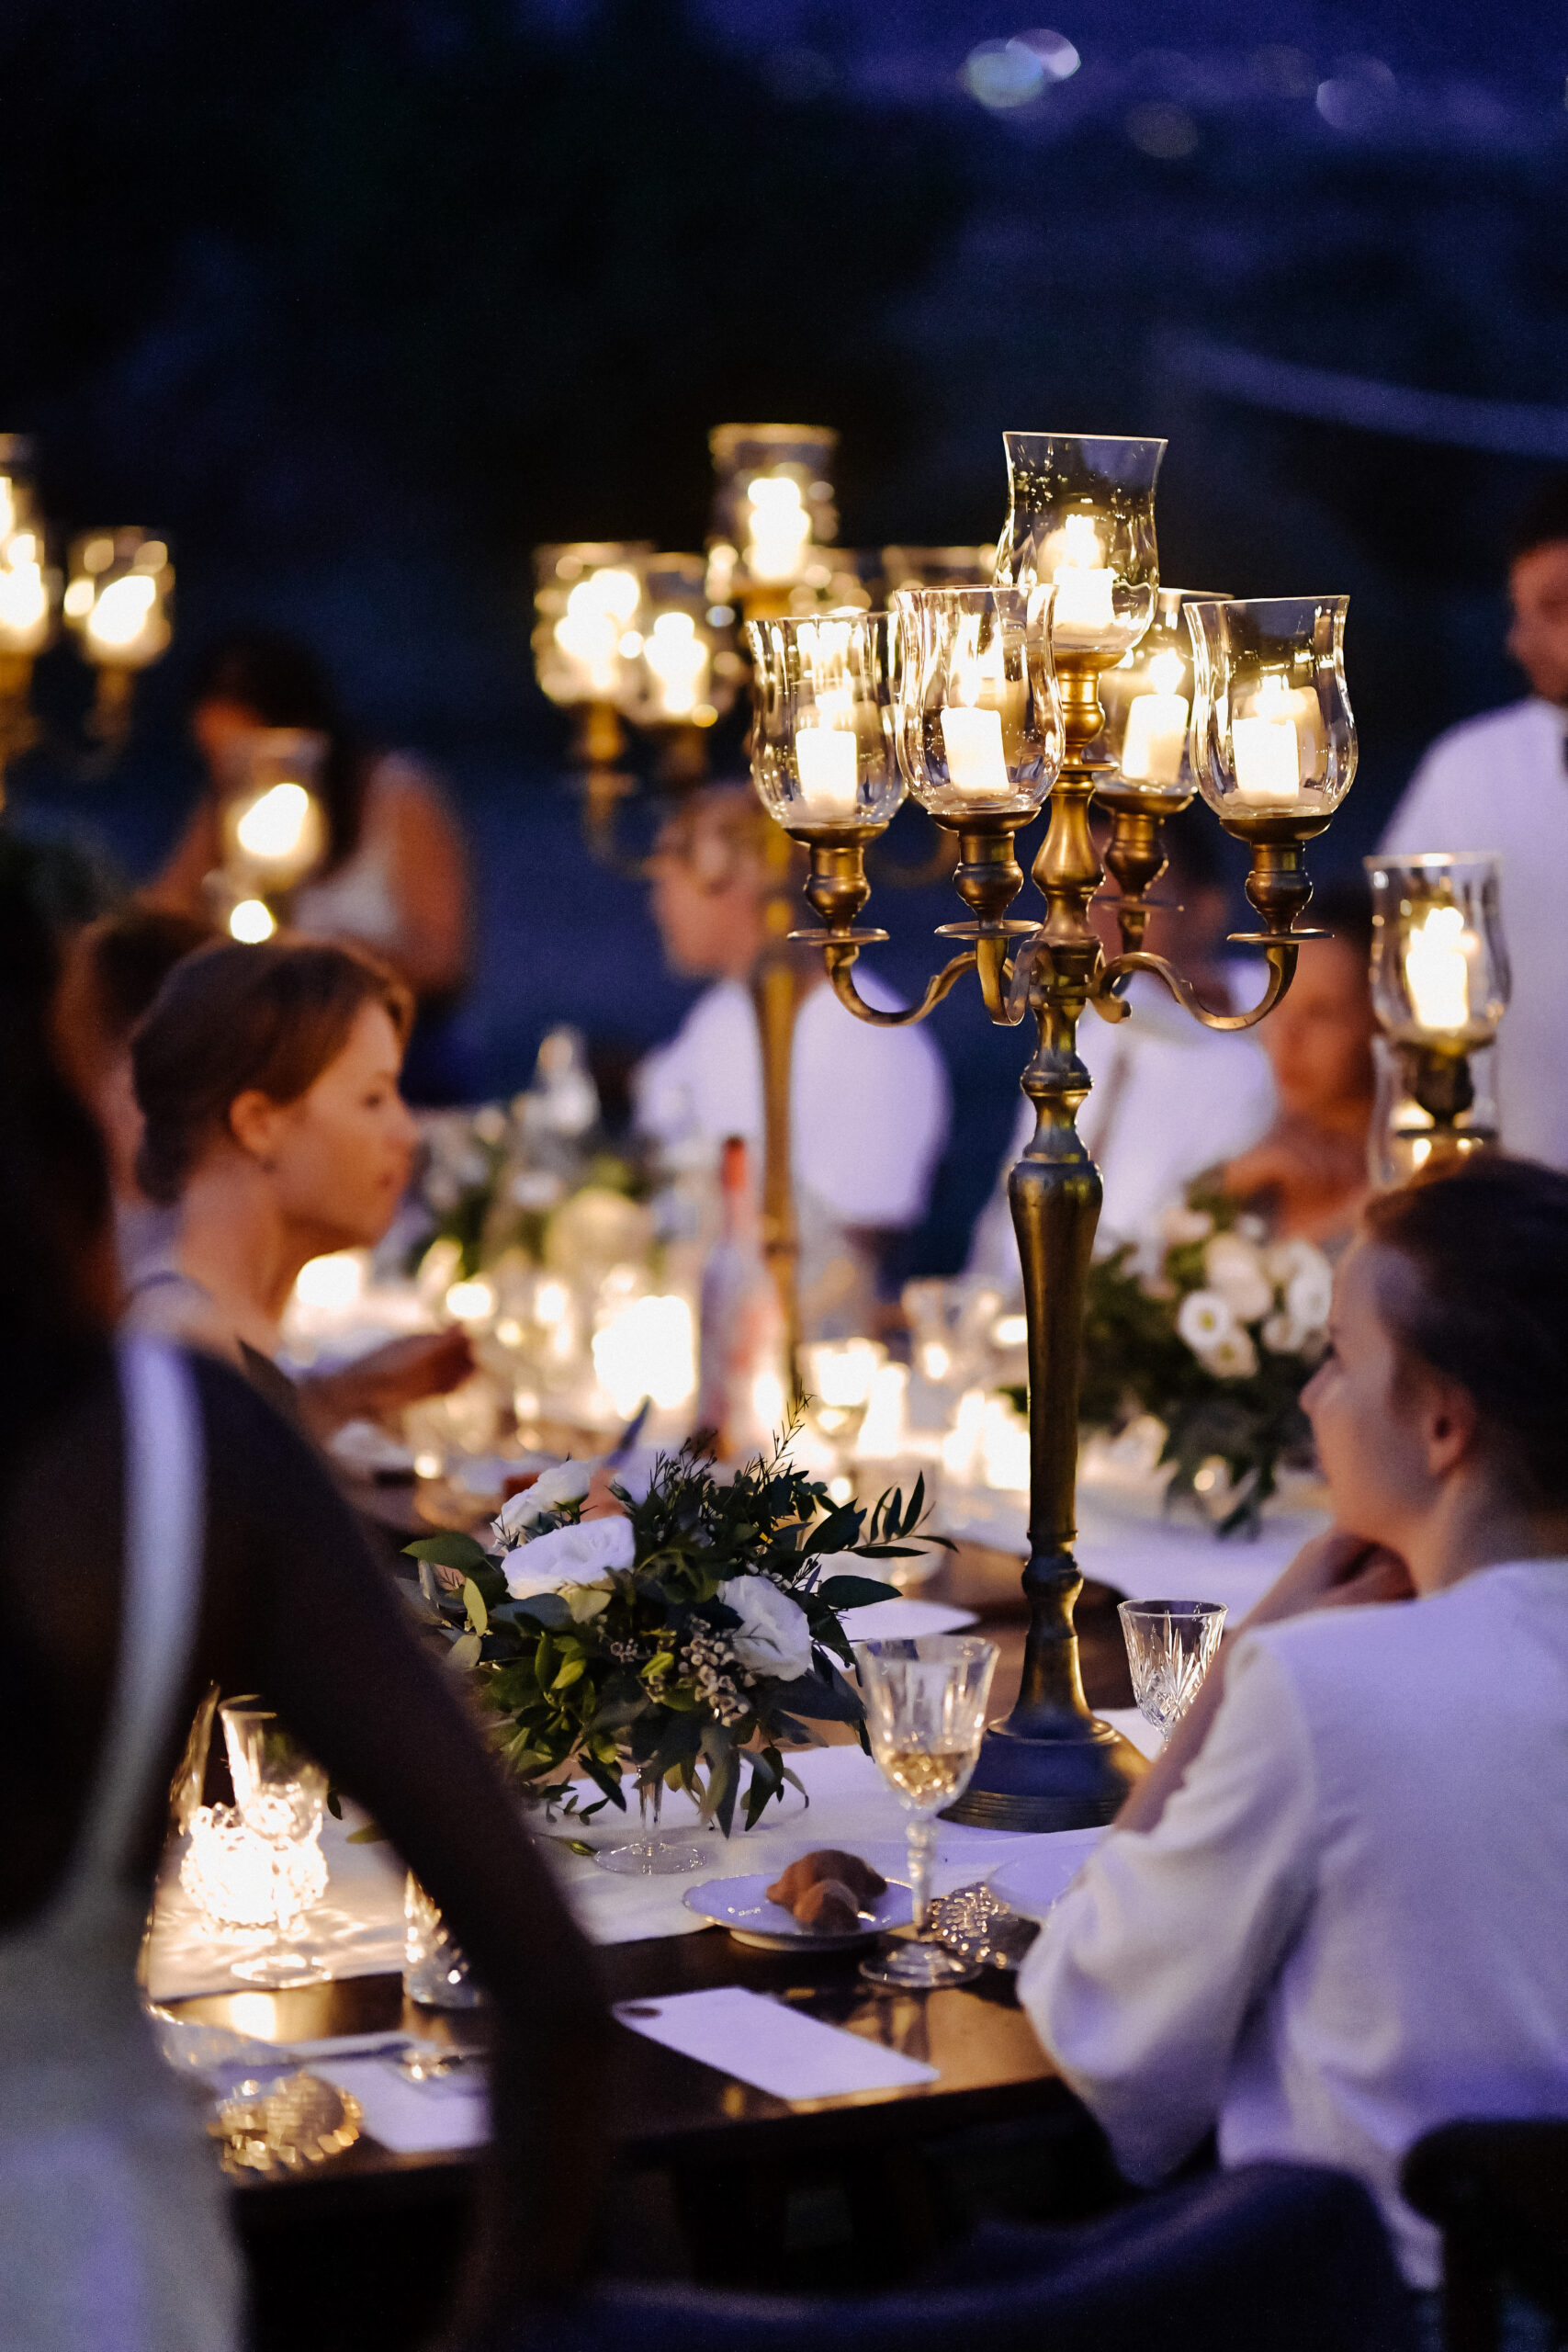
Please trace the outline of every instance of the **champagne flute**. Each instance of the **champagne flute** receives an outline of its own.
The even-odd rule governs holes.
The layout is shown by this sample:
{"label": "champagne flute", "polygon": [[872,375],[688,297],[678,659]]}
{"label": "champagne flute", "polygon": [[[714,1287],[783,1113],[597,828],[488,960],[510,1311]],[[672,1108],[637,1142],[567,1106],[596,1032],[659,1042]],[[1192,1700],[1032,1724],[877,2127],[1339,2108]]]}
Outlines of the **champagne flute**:
{"label": "champagne flute", "polygon": [[897,1938],[861,1966],[861,1976],[888,1989],[924,1989],[970,1981],[980,1973],[979,1963],[953,1955],[928,1930],[936,1814],[964,1792],[978,1758],[989,1690],[999,1651],[993,1643],[964,1635],[865,1642],[854,1647],[873,1755],[908,1815],[907,1837],[913,1921],[913,1938]]}
{"label": "champagne flute", "polygon": [[307,1852],[319,1839],[327,1789],[327,1773],[305,1755],[271,1710],[230,1702],[220,1709],[238,1812],[245,1828],[263,1843],[270,1860],[273,1926],[269,1941],[256,1953],[233,1964],[233,1973],[250,1982],[275,1988],[321,1981],[329,1973],[302,1944],[308,1883]]}

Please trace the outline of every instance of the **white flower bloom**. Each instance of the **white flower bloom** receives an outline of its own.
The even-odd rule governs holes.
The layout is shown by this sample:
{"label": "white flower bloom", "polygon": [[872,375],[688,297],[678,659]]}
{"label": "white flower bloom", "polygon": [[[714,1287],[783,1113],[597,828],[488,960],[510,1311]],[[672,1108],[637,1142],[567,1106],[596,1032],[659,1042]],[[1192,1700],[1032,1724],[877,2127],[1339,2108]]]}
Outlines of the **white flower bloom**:
{"label": "white flower bloom", "polygon": [[1165,1211],[1160,1219],[1160,1230],[1167,1246],[1179,1246],[1206,1240],[1213,1230],[1213,1219],[1211,1214],[1183,1205],[1174,1205]]}
{"label": "white flower bloom", "polygon": [[504,1555],[502,1565],[512,1599],[521,1600],[560,1591],[567,1587],[602,1583],[612,1571],[630,1569],[635,1556],[635,1534],[629,1520],[618,1515],[549,1531]]}
{"label": "white flower bloom", "polygon": [[1303,1332],[1320,1330],[1326,1325],[1332,1306],[1333,1274],[1329,1261],[1321,1252],[1303,1244],[1310,1253],[1288,1283],[1285,1296],[1287,1309]]}
{"label": "white flower bloom", "polygon": [[1258,1354],[1251,1337],[1245,1329],[1237,1329],[1202,1353],[1201,1359],[1206,1369],[1220,1378],[1239,1378],[1248,1376],[1258,1369]]}
{"label": "white flower bloom", "polygon": [[1260,1254],[1251,1243],[1235,1233],[1221,1233],[1210,1239],[1204,1252],[1204,1270],[1209,1287],[1225,1299],[1238,1321],[1250,1322],[1269,1314],[1275,1304],[1273,1286],[1265,1272]]}
{"label": "white flower bloom", "polygon": [[1298,1327],[1293,1317],[1286,1310],[1279,1310],[1262,1324],[1260,1335],[1264,1346],[1271,1354],[1289,1355],[1300,1352],[1307,1335]]}
{"label": "white flower bloom", "polygon": [[801,1606],[770,1579],[761,1575],[745,1575],[727,1580],[718,1587],[717,1598],[739,1616],[740,1623],[729,1634],[731,1645],[742,1667],[752,1673],[792,1679],[807,1672],[811,1664],[811,1646],[808,1622]]}
{"label": "white flower bloom", "polygon": [[1201,1290],[1191,1293],[1183,1300],[1176,1319],[1179,1335],[1193,1352],[1202,1359],[1217,1345],[1236,1334],[1237,1325],[1234,1311],[1226,1299],[1215,1290]]}
{"label": "white flower bloom", "polygon": [[1265,1271],[1279,1290],[1283,1291],[1304,1266],[1317,1260],[1319,1254],[1309,1242],[1303,1239],[1292,1239],[1269,1245],[1262,1253]]}
{"label": "white flower bloom", "polygon": [[508,1546],[527,1540],[527,1530],[545,1513],[586,1498],[592,1476],[601,1464],[596,1457],[581,1460],[569,1459],[542,1473],[533,1485],[507,1499],[493,1525],[496,1537]]}

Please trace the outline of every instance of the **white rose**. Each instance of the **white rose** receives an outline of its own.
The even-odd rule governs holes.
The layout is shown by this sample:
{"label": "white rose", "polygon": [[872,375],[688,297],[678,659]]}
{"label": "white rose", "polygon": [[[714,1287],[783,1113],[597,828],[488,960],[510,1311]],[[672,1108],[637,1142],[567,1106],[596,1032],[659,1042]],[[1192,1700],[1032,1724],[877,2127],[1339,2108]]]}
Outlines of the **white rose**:
{"label": "white rose", "polygon": [[1236,1329],[1201,1353],[1201,1359],[1206,1369],[1220,1378],[1237,1378],[1249,1376],[1258,1369],[1258,1355],[1252,1338],[1245,1329]]}
{"label": "white rose", "polygon": [[748,1671],[790,1680],[810,1670],[811,1647],[808,1621],[799,1604],[765,1577],[747,1575],[728,1579],[719,1586],[717,1598],[741,1620],[729,1636],[736,1657]]}
{"label": "white rose", "polygon": [[1303,1332],[1316,1333],[1326,1325],[1332,1306],[1333,1274],[1329,1261],[1318,1250],[1311,1249],[1309,1257],[1302,1263],[1290,1281],[1284,1296],[1287,1309]]}
{"label": "white rose", "polygon": [[1204,1250],[1204,1268],[1208,1287],[1224,1296],[1238,1321],[1250,1322],[1269,1314],[1274,1306],[1273,1286],[1265,1272],[1258,1250],[1235,1233],[1221,1233],[1211,1238]]}
{"label": "white rose", "polygon": [[593,1474],[600,1465],[597,1457],[582,1460],[567,1460],[542,1473],[532,1486],[508,1498],[493,1524],[496,1536],[508,1545],[526,1539],[526,1530],[548,1511],[585,1499]]}
{"label": "white rose", "polygon": [[1200,1358],[1205,1357],[1215,1346],[1237,1334],[1236,1318],[1227,1299],[1215,1290],[1200,1290],[1190,1294],[1182,1302],[1177,1317],[1177,1331],[1184,1342]]}
{"label": "white rose", "polygon": [[501,1563],[512,1599],[521,1600],[560,1591],[565,1588],[601,1582],[613,1571],[628,1569],[633,1566],[636,1537],[629,1521],[621,1515],[551,1530],[505,1555]]}

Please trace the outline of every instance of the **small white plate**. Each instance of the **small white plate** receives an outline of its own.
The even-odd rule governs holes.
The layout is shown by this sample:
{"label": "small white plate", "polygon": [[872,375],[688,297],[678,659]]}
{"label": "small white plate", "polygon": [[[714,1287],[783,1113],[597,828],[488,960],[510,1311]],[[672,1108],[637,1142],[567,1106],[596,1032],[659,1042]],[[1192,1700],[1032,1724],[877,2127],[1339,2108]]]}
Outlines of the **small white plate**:
{"label": "small white plate", "polygon": [[976,1623],[976,1611],[953,1605],[901,1596],[843,1611],[841,1621],[846,1634],[852,1642],[918,1637],[957,1631]]}
{"label": "small white plate", "polygon": [[991,1871],[986,1882],[992,1892],[1022,1917],[1043,1922],[1107,1832],[1100,1826],[1050,1834],[1032,1842],[1027,1849]]}
{"label": "small white plate", "polygon": [[871,1911],[861,1913],[862,1924],[854,1932],[837,1935],[818,1934],[796,1920],[787,1908],[767,1899],[766,1889],[780,1875],[777,1870],[708,1883],[687,1889],[682,1900],[696,1914],[725,1926],[740,1944],[769,1951],[785,1951],[804,1945],[821,1951],[847,1949],[890,1929],[908,1925],[913,1916],[910,1888],[897,1882],[890,1883]]}

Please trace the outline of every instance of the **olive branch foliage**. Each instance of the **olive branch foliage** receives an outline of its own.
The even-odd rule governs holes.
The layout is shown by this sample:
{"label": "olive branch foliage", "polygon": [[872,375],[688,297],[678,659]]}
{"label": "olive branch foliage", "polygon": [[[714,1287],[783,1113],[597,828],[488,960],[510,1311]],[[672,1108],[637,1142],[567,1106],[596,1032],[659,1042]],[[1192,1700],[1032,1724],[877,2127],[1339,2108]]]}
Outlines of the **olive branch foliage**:
{"label": "olive branch foliage", "polygon": [[[637,1784],[682,1787],[728,1837],[740,1793],[742,1759],[750,1766],[742,1812],[747,1828],[797,1780],[783,1759],[784,1747],[821,1744],[814,1722],[850,1724],[868,1749],[863,1702],[851,1675],[854,1657],[839,1612],[893,1597],[893,1587],[879,1578],[823,1569],[829,1555],[853,1553],[870,1564],[914,1556],[908,1542],[927,1510],[922,1475],[907,1500],[898,1488],[885,1492],[869,1513],[853,1503],[835,1503],[825,1486],[789,1464],[791,1430],[723,1483],[696,1442],[659,1461],[644,1498],[611,1486],[634,1531],[633,1566],[563,1590],[512,1599],[502,1561],[460,1532],[431,1535],[405,1547],[415,1559],[462,1581],[460,1595],[436,1600],[455,1670],[472,1672],[495,1724],[497,1748],[534,1799],[586,1821],[609,1803],[625,1810],[624,1769]],[[717,1595],[728,1579],[753,1575],[768,1578],[805,1611],[812,1646],[809,1670],[792,1679],[737,1673],[728,1719],[723,1721],[689,1661],[691,1640],[726,1636],[742,1621]],[[581,1502],[541,1513],[530,1534],[581,1521]],[[601,1795],[580,1809],[574,1776],[593,1781]]]}

